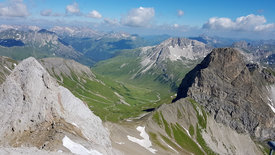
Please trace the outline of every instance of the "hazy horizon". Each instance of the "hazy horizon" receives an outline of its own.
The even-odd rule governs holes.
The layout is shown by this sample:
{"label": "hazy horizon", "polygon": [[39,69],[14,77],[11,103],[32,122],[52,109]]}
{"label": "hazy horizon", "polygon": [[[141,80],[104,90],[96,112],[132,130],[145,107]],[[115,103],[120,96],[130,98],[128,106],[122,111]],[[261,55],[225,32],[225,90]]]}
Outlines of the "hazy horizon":
{"label": "hazy horizon", "polygon": [[228,38],[265,39],[274,39],[275,31],[275,19],[272,17],[275,9],[275,2],[266,0],[262,1],[257,0],[255,1],[221,1],[215,0],[207,2],[202,0],[190,1],[186,1],[176,0],[172,2],[161,0],[139,0],[129,1],[123,0],[111,1],[105,0],[101,1],[75,0],[61,0],[57,1],[49,0],[0,0],[0,14],[1,24],[16,25],[35,25],[43,28],[47,28],[55,26],[67,26],[88,27],[95,30],[109,32],[109,31],[122,32],[126,32],[131,34],[148,35],[160,35],[167,34],[173,36],[198,36],[202,34],[210,36],[216,36]]}

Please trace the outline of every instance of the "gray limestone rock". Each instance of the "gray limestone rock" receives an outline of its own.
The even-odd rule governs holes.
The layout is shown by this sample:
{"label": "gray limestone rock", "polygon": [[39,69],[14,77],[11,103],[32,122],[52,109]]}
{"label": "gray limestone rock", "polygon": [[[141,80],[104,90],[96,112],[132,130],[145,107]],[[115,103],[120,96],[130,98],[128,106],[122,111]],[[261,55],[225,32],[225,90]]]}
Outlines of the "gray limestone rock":
{"label": "gray limestone rock", "polygon": [[104,154],[112,154],[114,153],[112,148],[108,130],[102,125],[102,121],[90,111],[87,105],[73,95],[70,91],[63,87],[58,85],[57,83],[39,63],[33,58],[29,58],[22,61],[12,72],[7,78],[5,82],[1,85],[0,90],[0,144],[4,146],[21,147],[19,146],[35,147],[52,151],[62,148],[62,139],[66,136],[81,144],[87,148],[96,150]]}
{"label": "gray limestone rock", "polygon": [[254,64],[247,65],[244,57],[240,53],[240,52],[232,48],[219,48],[213,50],[204,60],[185,76],[178,90],[177,96],[176,100],[188,96],[194,99],[202,105],[211,114],[212,114],[217,122],[227,125],[234,129],[240,133],[248,133],[259,140],[275,139],[275,112],[272,108],[274,109],[275,101],[270,99],[271,89],[271,83],[274,82],[274,77],[266,72],[266,69]]}

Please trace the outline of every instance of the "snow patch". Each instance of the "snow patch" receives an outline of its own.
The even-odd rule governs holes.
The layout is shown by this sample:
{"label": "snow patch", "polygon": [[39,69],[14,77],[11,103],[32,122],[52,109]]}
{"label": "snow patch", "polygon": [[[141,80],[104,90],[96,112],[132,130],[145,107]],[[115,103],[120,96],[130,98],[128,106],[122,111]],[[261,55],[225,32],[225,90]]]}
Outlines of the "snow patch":
{"label": "snow patch", "polygon": [[268,103],[269,106],[274,113],[275,113],[275,85],[272,85],[272,87],[271,85],[269,89],[267,86],[268,92],[269,90],[269,94],[270,98],[269,96],[268,99],[270,103]]}
{"label": "snow patch", "polygon": [[193,60],[196,59],[197,55],[198,57],[198,53],[194,53],[193,50],[193,48],[191,44],[183,48],[178,46],[172,47],[174,46],[169,46],[168,48],[171,54],[169,55],[169,59],[172,61],[181,60],[181,57],[185,57],[185,58]]}
{"label": "snow patch", "polygon": [[124,63],[119,67],[122,68],[127,65]]}
{"label": "snow patch", "polygon": [[73,125],[77,127],[79,126],[75,123],[70,123]]}
{"label": "snow patch", "polygon": [[120,145],[126,144],[123,142],[114,142],[116,143]]}
{"label": "snow patch", "polygon": [[273,105],[269,104],[268,104],[273,112],[275,113],[275,109]]}
{"label": "snow patch", "polygon": [[3,66],[9,71],[12,72],[7,66]]}
{"label": "snow patch", "polygon": [[186,128],[181,125],[181,127],[185,130],[189,137],[191,137],[190,133],[189,132]]}
{"label": "snow patch", "polygon": [[73,153],[79,155],[102,155],[101,153],[96,150],[91,149],[91,150],[86,149],[85,147],[79,144],[74,142],[66,136],[65,136],[62,141],[63,142],[63,146],[70,150]]}
{"label": "snow patch", "polygon": [[145,125],[144,127],[140,126],[139,125],[136,129],[140,132],[140,136],[144,139],[140,139],[127,135],[127,138],[131,141],[138,144],[148,150],[154,154],[155,154],[157,150],[156,150],[152,148],[151,149],[152,144],[149,138],[149,136],[146,132],[145,129]]}

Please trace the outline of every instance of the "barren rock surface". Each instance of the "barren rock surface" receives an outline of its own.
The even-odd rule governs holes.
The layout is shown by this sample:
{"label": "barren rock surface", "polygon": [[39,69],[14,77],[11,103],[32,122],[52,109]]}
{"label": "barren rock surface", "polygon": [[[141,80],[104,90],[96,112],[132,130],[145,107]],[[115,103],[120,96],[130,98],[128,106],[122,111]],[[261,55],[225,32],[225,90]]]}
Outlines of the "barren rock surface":
{"label": "barren rock surface", "polygon": [[231,48],[219,48],[213,50],[204,60],[185,76],[178,90],[177,99],[189,96],[198,102],[211,114],[212,114],[217,122],[227,125],[234,129],[240,133],[248,133],[259,140],[275,139],[275,115],[269,105],[270,101],[269,100],[271,92],[268,88],[271,82],[274,82],[274,77],[263,68],[256,64],[247,64],[240,52]]}
{"label": "barren rock surface", "polygon": [[73,95],[70,91],[63,87],[58,85],[56,82],[38,62],[33,58],[28,58],[20,63],[12,72],[0,88],[0,139],[0,144],[3,146],[8,146],[19,147],[23,146],[28,147],[36,147],[40,149],[45,149],[51,151],[57,151],[59,148],[66,152],[70,152],[62,145],[62,140],[64,136],[68,136],[76,142],[84,146],[88,149],[93,149],[103,154],[113,154],[109,133],[103,125],[99,117],[95,116],[84,103]]}

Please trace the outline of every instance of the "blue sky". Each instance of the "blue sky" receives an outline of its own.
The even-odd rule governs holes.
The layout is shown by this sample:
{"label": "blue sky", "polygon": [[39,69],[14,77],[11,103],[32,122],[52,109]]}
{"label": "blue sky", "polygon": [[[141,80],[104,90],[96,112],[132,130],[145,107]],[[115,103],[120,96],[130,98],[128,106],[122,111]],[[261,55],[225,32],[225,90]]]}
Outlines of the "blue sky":
{"label": "blue sky", "polygon": [[47,27],[56,25],[63,26],[87,26],[96,29],[106,31],[125,31],[130,33],[147,34],[166,34],[184,36],[194,36],[202,34],[216,35],[224,37],[254,38],[267,39],[274,38],[275,32],[275,1],[273,0],[211,0],[169,0],[80,0],[0,0],[0,16],[1,24],[16,24],[35,25]]}

